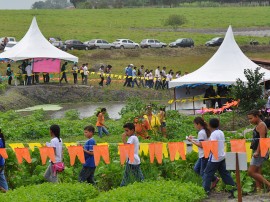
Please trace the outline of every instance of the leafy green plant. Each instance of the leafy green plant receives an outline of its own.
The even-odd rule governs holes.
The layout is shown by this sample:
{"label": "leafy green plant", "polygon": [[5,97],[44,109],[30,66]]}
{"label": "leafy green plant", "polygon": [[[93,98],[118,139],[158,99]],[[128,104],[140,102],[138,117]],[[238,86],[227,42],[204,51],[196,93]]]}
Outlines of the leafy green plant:
{"label": "leafy green plant", "polygon": [[202,187],[200,187],[191,183],[181,183],[178,181],[170,181],[158,180],[156,181],[148,181],[140,183],[137,182],[133,184],[128,186],[115,189],[101,194],[96,198],[87,200],[88,202],[95,201],[113,201],[111,202],[118,201],[154,201],[158,202],[165,201],[171,201],[192,202],[199,201],[205,198],[205,193]]}
{"label": "leafy green plant", "polygon": [[23,202],[34,201],[40,201],[47,202],[54,201],[58,202],[65,201],[85,201],[89,198],[93,198],[98,196],[98,191],[91,185],[83,183],[64,183],[56,184],[48,183],[44,183],[39,185],[33,185],[25,187],[21,187],[12,191],[10,191],[5,194],[0,194],[0,201],[19,201]]}
{"label": "leafy green plant", "polygon": [[78,111],[73,109],[71,110],[69,110],[65,112],[65,118],[69,120],[78,120],[79,119],[79,115],[80,115]]}
{"label": "leafy green plant", "polygon": [[175,30],[177,30],[177,28],[181,26],[187,22],[187,20],[185,16],[176,14],[172,14],[172,16],[171,14],[165,22],[165,25],[168,26],[173,26],[171,27]]}

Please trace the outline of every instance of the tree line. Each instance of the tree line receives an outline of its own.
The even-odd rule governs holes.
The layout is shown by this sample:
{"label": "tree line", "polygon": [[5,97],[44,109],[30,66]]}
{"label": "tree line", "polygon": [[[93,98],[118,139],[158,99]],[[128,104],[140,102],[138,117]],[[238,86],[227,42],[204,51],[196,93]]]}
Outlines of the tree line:
{"label": "tree line", "polygon": [[184,3],[196,3],[194,2],[201,3],[208,3],[209,5],[214,4],[223,4],[227,3],[232,4],[239,4],[270,5],[270,0],[256,0],[258,1],[250,0],[48,0],[44,1],[40,1],[36,2],[32,5],[32,9],[58,9],[65,8],[73,6],[76,8],[89,9],[114,8],[135,7],[151,7],[155,6],[164,7],[178,7]]}

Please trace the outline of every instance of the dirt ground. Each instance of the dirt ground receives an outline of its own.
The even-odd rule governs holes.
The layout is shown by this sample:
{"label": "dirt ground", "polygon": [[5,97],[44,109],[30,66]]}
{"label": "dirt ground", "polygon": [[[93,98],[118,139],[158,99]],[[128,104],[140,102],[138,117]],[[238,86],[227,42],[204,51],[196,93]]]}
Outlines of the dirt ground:
{"label": "dirt ground", "polygon": [[[216,193],[211,193],[211,194],[208,199],[203,200],[203,202],[237,202],[238,200],[237,198],[233,199],[228,199],[229,193],[221,192],[214,192]],[[263,194],[255,194],[244,196],[242,197],[242,201],[245,202],[269,202],[270,200],[270,193],[265,193]]]}

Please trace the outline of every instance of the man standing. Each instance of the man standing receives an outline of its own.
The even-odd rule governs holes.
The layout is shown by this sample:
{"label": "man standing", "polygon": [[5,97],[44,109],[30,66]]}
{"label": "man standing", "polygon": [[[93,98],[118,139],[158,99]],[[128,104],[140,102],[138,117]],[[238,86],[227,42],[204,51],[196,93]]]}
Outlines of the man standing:
{"label": "man standing", "polygon": [[142,66],[138,69],[138,74],[137,74],[139,78],[139,85],[142,85],[144,87],[143,73],[144,65],[140,65]]}
{"label": "man standing", "polygon": [[134,86],[134,82],[137,86],[138,88],[139,86],[139,85],[137,81],[137,74],[136,76],[137,72],[136,67],[134,67],[132,71],[132,89]]}
{"label": "man standing", "polygon": [[83,68],[84,78],[84,82],[82,82],[86,85],[87,85],[88,75],[89,74],[88,69],[88,64],[87,62]]}
{"label": "man standing", "polygon": [[160,84],[159,77],[160,79],[160,66],[158,66],[155,71],[155,89],[158,89],[158,87]]}
{"label": "man standing", "polygon": [[66,71],[65,73],[66,69],[66,67],[68,63],[66,62],[62,65],[61,70],[62,76],[60,80],[60,85],[63,79],[65,79],[66,83],[68,83],[66,75]]}
{"label": "man standing", "polygon": [[25,70],[26,70],[27,74],[27,85],[31,85],[32,73],[32,68],[31,63],[28,63],[28,64]]}
{"label": "man standing", "polygon": [[166,80],[166,67],[164,66],[163,68],[161,77],[162,81],[162,88],[164,89],[165,88]]}

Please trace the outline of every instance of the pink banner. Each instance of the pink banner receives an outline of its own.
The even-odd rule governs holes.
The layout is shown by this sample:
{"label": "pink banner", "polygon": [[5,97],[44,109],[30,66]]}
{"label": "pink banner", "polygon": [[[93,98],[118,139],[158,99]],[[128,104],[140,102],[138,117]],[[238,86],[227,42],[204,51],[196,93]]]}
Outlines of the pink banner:
{"label": "pink banner", "polygon": [[61,61],[60,59],[44,58],[36,58],[34,59],[33,68],[33,72],[56,73],[60,73],[60,69]]}

